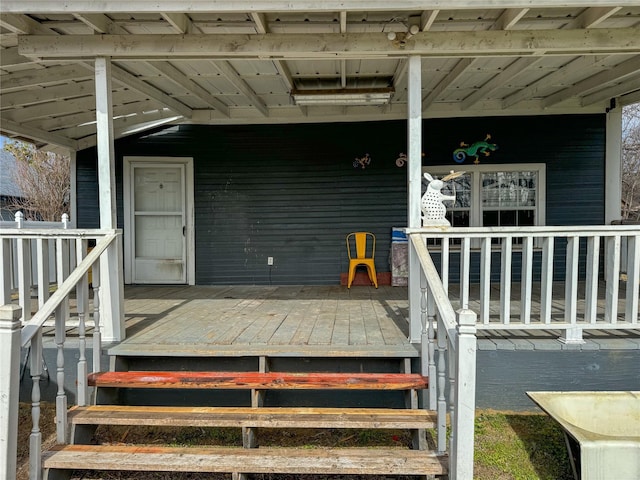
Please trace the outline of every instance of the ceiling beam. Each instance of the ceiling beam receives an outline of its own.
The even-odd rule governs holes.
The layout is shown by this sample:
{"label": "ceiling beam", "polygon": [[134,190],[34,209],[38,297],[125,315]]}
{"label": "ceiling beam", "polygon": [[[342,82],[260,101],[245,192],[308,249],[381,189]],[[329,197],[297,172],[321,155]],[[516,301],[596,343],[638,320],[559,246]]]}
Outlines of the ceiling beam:
{"label": "ceiling beam", "polygon": [[634,91],[619,97],[620,103],[622,106],[631,105],[636,103],[640,103],[640,89]]}
{"label": "ceiling beam", "polygon": [[225,61],[220,62],[216,62],[215,65],[226,78],[229,81],[243,94],[244,94],[251,103],[263,116],[268,117],[269,113],[268,109],[266,105],[232,67]]}
{"label": "ceiling beam", "polygon": [[188,77],[181,71],[169,62],[147,62],[146,64],[162,74],[164,78],[173,82],[186,90],[191,94],[198,98],[211,107],[220,111],[224,116],[229,117],[229,109],[227,105],[212,95],[206,90]]}
{"label": "ceiling beam", "polygon": [[422,99],[422,111],[426,110],[438,97],[446,88],[455,83],[458,77],[464,73],[466,69],[470,67],[474,63],[474,59],[470,58],[464,58],[459,60],[452,70]]}
{"label": "ceiling beam", "polygon": [[562,90],[545,98],[542,104],[545,109],[563,101],[571,97],[578,96],[591,90],[597,89],[609,83],[618,82],[631,75],[637,75],[640,70],[640,56],[636,56],[614,67],[596,74],[576,83],[570,87]]}
{"label": "ceiling beam", "polygon": [[159,102],[175,112],[189,119],[194,111],[191,108],[149,84],[139,79],[117,65],[112,64],[112,76],[113,80],[117,81]]}
{"label": "ceiling beam", "polygon": [[6,119],[2,119],[0,129],[3,133],[27,137],[33,140],[53,144],[73,150],[78,150],[78,145],[76,141],[67,137],[35,128],[26,126]]}
{"label": "ceiling beam", "polygon": [[[349,11],[362,11],[364,7],[360,2],[346,2],[342,0],[301,0],[293,2],[289,0],[263,0],[258,2],[249,0],[218,0],[214,3],[209,0],[157,0],[151,2],[147,0],[110,0],[106,2],[97,2],[93,0],[67,0],[63,2],[54,2],[50,0],[3,0],[3,10],[7,12],[20,13],[55,13],[72,12],[101,13],[118,12],[122,13],[131,12],[149,13],[166,12],[243,12],[252,11],[275,12],[332,12],[344,10]],[[447,9],[484,9],[527,8],[531,6],[531,0],[449,0],[445,2],[437,0],[367,0],[366,11],[406,11],[440,9],[445,3]],[[541,0],[536,2],[536,8],[584,7],[585,0]],[[637,0],[598,0],[599,6],[637,6]]]}
{"label": "ceiling beam", "polygon": [[559,54],[640,53],[640,36],[636,28],[625,29],[476,31],[462,32],[421,32],[411,37],[403,48],[396,47],[384,33],[319,34],[311,36],[300,34],[225,35],[71,35],[59,36],[21,35],[17,38],[20,55],[62,59],[109,56],[114,59],[185,58],[203,58],[207,59],[234,58],[260,59],[271,58],[291,58],[318,59],[395,57],[409,55],[435,56],[530,55],[539,55],[546,52]]}
{"label": "ceiling beam", "polygon": [[466,110],[479,101],[485,98],[497,89],[513,78],[542,60],[544,57],[523,57],[516,60],[484,84],[478,89],[470,95],[465,98],[461,103],[462,110]]}

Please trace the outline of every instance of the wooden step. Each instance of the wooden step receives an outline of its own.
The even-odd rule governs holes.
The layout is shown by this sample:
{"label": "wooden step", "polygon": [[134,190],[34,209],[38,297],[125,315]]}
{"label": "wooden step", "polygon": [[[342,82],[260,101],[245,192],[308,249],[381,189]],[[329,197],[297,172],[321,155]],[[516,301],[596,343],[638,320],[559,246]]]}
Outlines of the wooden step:
{"label": "wooden step", "polygon": [[98,372],[89,375],[89,385],[99,387],[144,388],[230,389],[253,389],[262,390],[285,389],[315,389],[324,390],[331,389],[354,390],[400,390],[425,389],[428,385],[428,379],[418,374],[364,373],[333,373],[237,372],[133,371],[124,372]]}
{"label": "wooden step", "polygon": [[435,428],[435,413],[424,410],[361,408],[318,408],[296,407],[168,407],[97,405],[85,407],[74,407],[69,412],[69,420],[72,425],[135,425],[158,426],[229,427],[289,428],[360,428],[405,429]]}
{"label": "wooden step", "polygon": [[171,472],[256,473],[319,474],[424,475],[441,475],[446,473],[447,457],[430,451],[395,449],[347,449],[325,448],[303,449],[281,448],[264,448],[250,449],[221,447],[193,448],[148,446],[60,445],[43,454],[45,479],[65,478],[63,474],[57,475],[56,470],[105,470]]}

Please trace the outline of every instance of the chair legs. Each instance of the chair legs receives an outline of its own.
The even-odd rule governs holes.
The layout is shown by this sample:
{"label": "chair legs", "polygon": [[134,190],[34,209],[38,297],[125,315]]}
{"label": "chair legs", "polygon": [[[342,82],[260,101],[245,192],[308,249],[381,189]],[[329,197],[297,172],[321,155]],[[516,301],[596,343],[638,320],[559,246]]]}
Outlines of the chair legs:
{"label": "chair legs", "polygon": [[348,282],[347,287],[350,288],[355,276],[357,266],[363,265],[367,268],[367,272],[370,280],[375,287],[378,288],[377,278],[377,274],[375,268],[375,266],[370,263],[358,263],[352,262],[349,267]]}

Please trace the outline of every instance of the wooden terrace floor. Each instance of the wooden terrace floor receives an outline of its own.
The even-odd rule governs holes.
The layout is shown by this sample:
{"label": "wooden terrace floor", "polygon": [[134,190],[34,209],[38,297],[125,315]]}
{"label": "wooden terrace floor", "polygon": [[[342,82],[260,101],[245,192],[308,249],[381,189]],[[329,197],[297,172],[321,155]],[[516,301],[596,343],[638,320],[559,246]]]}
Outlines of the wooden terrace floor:
{"label": "wooden terrace floor", "polygon": [[125,290],[125,304],[127,339],[114,348],[110,349],[110,353],[126,354],[171,352],[175,355],[216,356],[264,355],[271,356],[320,356],[417,357],[417,348],[409,343],[407,288],[382,286],[378,289],[360,286],[349,289],[341,286],[192,286],[163,287],[127,286]]}

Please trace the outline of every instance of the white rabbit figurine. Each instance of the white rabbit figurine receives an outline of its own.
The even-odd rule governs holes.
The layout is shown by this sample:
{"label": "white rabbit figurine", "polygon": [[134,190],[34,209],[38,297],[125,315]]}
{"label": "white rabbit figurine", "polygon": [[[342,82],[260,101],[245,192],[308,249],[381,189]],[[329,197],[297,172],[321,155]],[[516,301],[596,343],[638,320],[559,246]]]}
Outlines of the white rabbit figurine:
{"label": "white rabbit figurine", "polygon": [[424,177],[429,181],[426,191],[422,197],[421,201],[422,221],[423,226],[450,226],[450,222],[446,218],[446,206],[442,203],[445,201],[451,201],[455,202],[455,195],[443,195],[441,190],[444,186],[445,181],[459,176],[463,173],[452,171],[450,175],[445,176],[442,180],[433,178],[429,173],[424,173]]}

